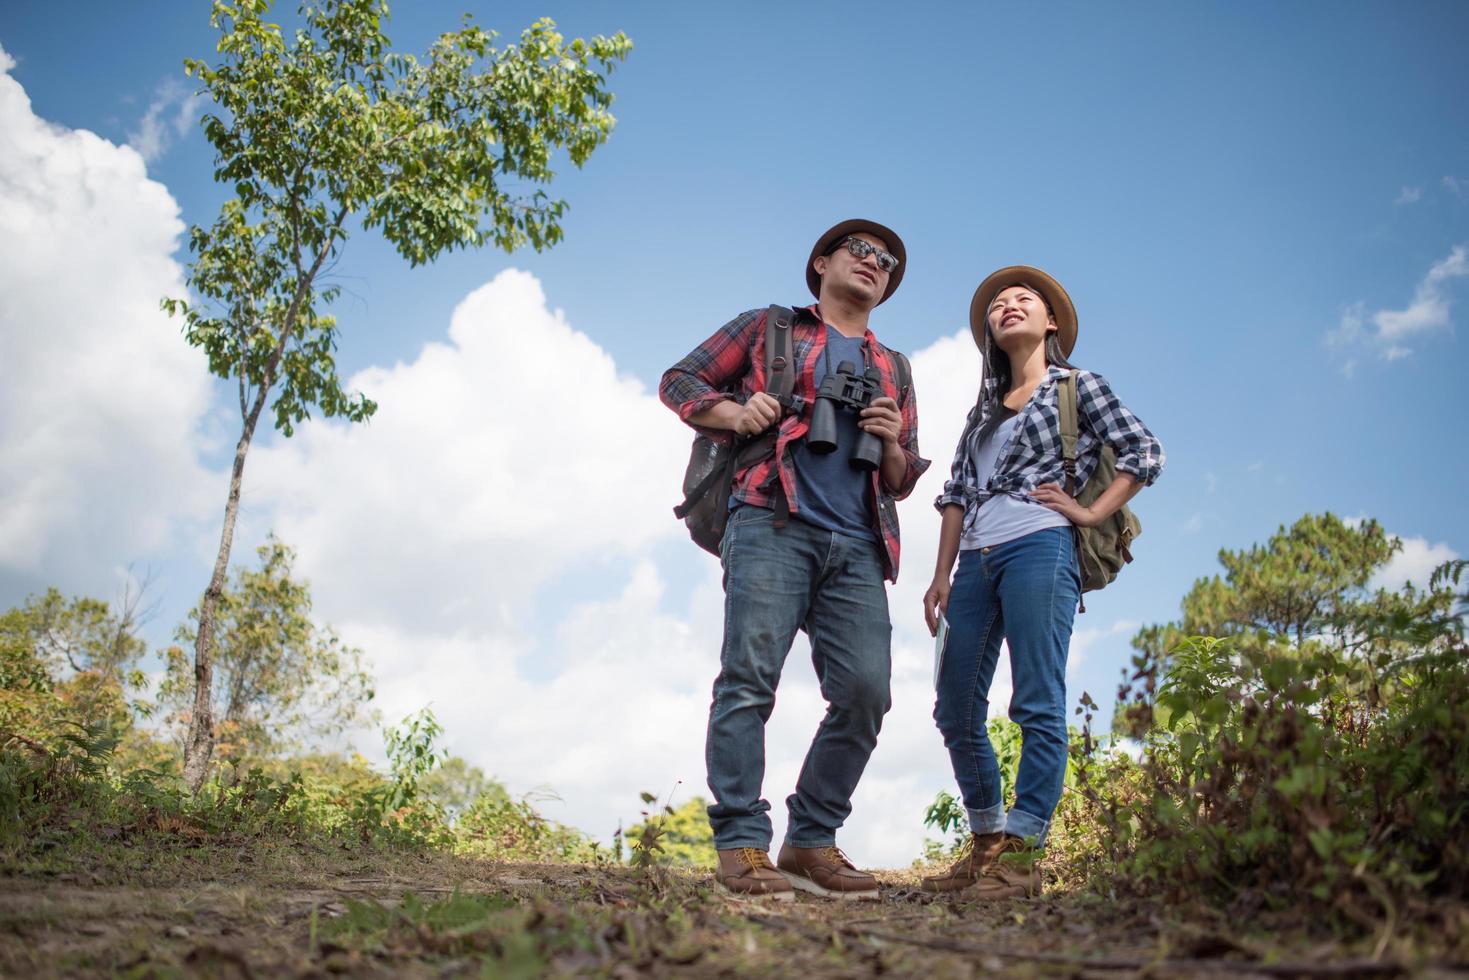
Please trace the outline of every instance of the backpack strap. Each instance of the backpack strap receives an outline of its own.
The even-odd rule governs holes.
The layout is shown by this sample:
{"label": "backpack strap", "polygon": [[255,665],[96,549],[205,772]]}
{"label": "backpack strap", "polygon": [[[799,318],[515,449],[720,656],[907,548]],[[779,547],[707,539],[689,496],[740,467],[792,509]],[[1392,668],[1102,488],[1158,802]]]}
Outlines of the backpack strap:
{"label": "backpack strap", "polygon": [[895,350],[886,349],[893,362],[895,379],[897,383],[900,401],[904,392],[912,387],[912,376],[910,362],[905,355]]}
{"label": "backpack strap", "polygon": [[[1072,368],[1058,386],[1057,393],[1059,428],[1064,470],[1066,477],[1066,492],[1073,497],[1077,494],[1076,479],[1078,431],[1077,398],[1077,369]],[[1081,545],[1082,533],[1080,528],[1073,528],[1077,546],[1076,551],[1078,571],[1081,567]],[[1084,595],[1079,595],[1078,613],[1085,613]]]}
{"label": "backpack strap", "polygon": [[[792,331],[795,314],[792,309],[773,303],[767,310],[765,329],[765,342],[766,392],[774,397],[785,410],[792,409],[796,377]],[[789,516],[789,503],[779,478],[778,466],[772,473],[773,483],[770,492],[774,515],[773,526],[779,528],[786,526]],[[775,440],[773,434],[765,434],[770,440],[770,452],[774,452]]]}
{"label": "backpack strap", "polygon": [[791,335],[795,315],[792,309],[773,303],[767,310],[765,336],[766,392],[775,397],[783,407],[788,408],[795,386],[795,367],[793,363],[793,343]]}
{"label": "backpack strap", "polygon": [[1078,433],[1077,398],[1077,370],[1072,368],[1058,386],[1057,391],[1060,438],[1064,469],[1067,481],[1066,492],[1075,497],[1076,468]]}

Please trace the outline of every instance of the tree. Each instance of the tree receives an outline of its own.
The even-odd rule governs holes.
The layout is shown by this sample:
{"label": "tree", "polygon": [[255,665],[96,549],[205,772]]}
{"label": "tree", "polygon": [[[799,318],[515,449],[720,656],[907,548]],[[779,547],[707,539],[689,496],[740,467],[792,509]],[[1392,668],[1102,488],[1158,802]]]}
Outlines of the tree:
{"label": "tree", "polygon": [[[645,842],[657,844],[645,856],[645,863],[656,863],[653,852],[669,863],[706,868],[716,868],[718,859],[707,811],[709,802],[701,796],[694,796],[679,807],[664,806],[661,812],[644,812],[644,821],[633,825],[624,832],[625,839],[632,843],[635,858]],[[644,802],[653,806],[657,800],[650,794],[644,794]]]}
{"label": "tree", "polygon": [[0,615],[0,730],[15,734],[52,734],[64,724],[103,725],[117,734],[131,726],[133,710],[146,713],[146,704],[128,702],[126,693],[146,688],[146,679],[136,665],[147,649],[137,630],[152,612],[141,604],[148,585],[129,583],[116,613],[107,602],[87,597],[67,598],[53,588]]}
{"label": "tree", "polygon": [[[1327,644],[1336,649],[1365,655],[1386,651],[1400,640],[1394,624],[1437,624],[1452,631],[1454,594],[1447,584],[1437,580],[1392,591],[1372,588],[1371,581],[1403,546],[1400,539],[1387,534],[1374,519],[1351,524],[1329,513],[1304,516],[1288,529],[1282,525],[1266,543],[1241,551],[1220,550],[1218,558],[1226,572],[1197,580],[1183,600],[1181,621],[1144,627],[1132,640],[1134,648],[1158,658],[1174,650],[1186,636],[1229,637],[1236,648],[1288,647],[1302,652],[1309,644]],[[1404,642],[1421,644],[1426,638],[1417,634]]]}
{"label": "tree", "polygon": [[[309,584],[292,576],[294,552],[273,536],[258,550],[259,570],[237,570],[233,585],[221,591],[212,620],[214,667],[219,683],[214,686],[211,713],[220,720],[220,744],[230,759],[268,755],[290,746],[303,737],[329,735],[374,717],[367,707],[373,696],[372,679],[363,665],[361,650],[344,645],[331,627],[319,627],[312,621]],[[185,652],[175,645],[167,653],[167,672],[159,698],[174,705],[185,720],[194,702],[192,678]],[[181,642],[197,646],[200,612],[197,608],[176,635]]]}
{"label": "tree", "polygon": [[511,800],[503,784],[488,776],[479,768],[471,765],[461,757],[450,755],[420,781],[420,795],[438,804],[452,817],[456,817],[482,797],[496,804],[505,804]]}
{"label": "tree", "polygon": [[299,9],[303,25],[288,42],[278,25],[268,22],[271,0],[215,0],[210,22],[220,31],[219,65],[189,59],[184,66],[218,107],[202,123],[215,152],[215,179],[234,190],[211,228],[192,227],[187,281],[198,303],[166,297],[162,308],[183,318],[186,340],[205,351],[212,373],[237,385],[241,419],[216,562],[199,607],[193,667],[194,701],[185,747],[185,778],[196,791],[205,779],[213,749],[213,651],[215,610],[223,595],[246,457],[262,412],[270,402],[276,428],[286,435],[316,407],[326,416],[365,421],[377,406],[363,394],[344,391],[334,360],[338,327],[328,308],[340,291],[324,279],[347,237],[349,219],[380,232],[412,266],[427,262],[447,250],[492,244],[509,251],[526,244],[539,249],[558,243],[566,204],[538,187],[527,196],[507,190],[507,183],[549,184],[553,151],[563,150],[578,167],[607,139],[614,122],[604,76],[631,48],[625,35],[566,42],[549,19],[538,21],[522,33],[519,44],[493,48],[494,34],[470,23],[439,38],[423,60],[391,52],[382,28],[389,14],[385,0],[308,0]]}

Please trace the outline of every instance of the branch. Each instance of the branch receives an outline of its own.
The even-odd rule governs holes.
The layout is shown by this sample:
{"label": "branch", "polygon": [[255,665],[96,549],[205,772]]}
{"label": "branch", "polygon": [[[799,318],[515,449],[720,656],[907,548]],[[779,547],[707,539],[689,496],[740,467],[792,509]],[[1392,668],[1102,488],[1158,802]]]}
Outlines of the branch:
{"label": "branch", "polygon": [[0,742],[7,742],[13,740],[19,742],[41,757],[50,758],[51,754],[45,747],[34,741],[17,733],[7,732],[0,732]]}
{"label": "branch", "polygon": [[266,369],[247,423],[252,430],[263,408],[270,388],[299,314],[300,307],[310,286],[330,253],[336,236],[349,211],[349,205],[343,204],[329,226],[323,244],[309,271],[301,271],[298,257],[296,263],[298,272],[297,287],[287,311],[276,347],[266,365]]}
{"label": "branch", "polygon": [[48,625],[45,630],[46,639],[54,650],[61,654],[74,671],[81,674],[83,670],[72,656],[72,644],[68,641],[58,637],[57,631]]}
{"label": "branch", "polygon": [[[254,331],[248,328],[240,333],[241,341],[239,348],[238,393],[242,422],[248,417],[247,394],[248,360],[249,346],[247,339]],[[251,309],[247,324],[253,324],[254,320],[253,309]]]}

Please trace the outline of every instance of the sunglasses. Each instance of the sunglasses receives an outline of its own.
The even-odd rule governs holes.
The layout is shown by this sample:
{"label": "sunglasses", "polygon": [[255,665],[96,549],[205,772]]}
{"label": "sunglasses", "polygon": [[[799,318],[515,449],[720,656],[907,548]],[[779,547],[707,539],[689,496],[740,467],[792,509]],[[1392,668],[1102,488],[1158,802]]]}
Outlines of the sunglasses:
{"label": "sunglasses", "polygon": [[856,237],[847,237],[835,245],[832,250],[845,246],[849,253],[859,261],[864,260],[870,254],[876,256],[876,263],[881,270],[887,273],[895,271],[900,263],[899,259],[892,254]]}

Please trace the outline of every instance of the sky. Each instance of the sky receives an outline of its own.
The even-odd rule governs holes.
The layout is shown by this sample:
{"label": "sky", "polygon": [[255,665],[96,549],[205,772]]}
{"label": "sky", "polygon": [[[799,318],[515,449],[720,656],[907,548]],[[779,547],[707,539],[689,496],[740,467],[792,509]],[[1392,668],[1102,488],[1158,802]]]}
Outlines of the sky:
{"label": "sky", "polygon": [[[617,128],[581,171],[564,162],[552,190],[570,202],[564,243],[545,253],[462,252],[413,270],[376,236],[355,228],[336,271],[343,376],[381,405],[370,424],[309,421],[290,439],[264,431],[248,460],[234,563],[248,563],[271,530],[295,548],[320,620],[367,654],[388,721],[430,705],[447,729],[446,747],[605,843],[647,790],[678,803],[705,792],[702,744],[723,619],[719,569],[672,517],[691,433],[656,400],[660,373],[739,311],[807,301],[802,264],[814,238],[837,220],[863,215],[898,230],[910,259],[901,289],[872,316],[878,337],[912,356],[927,474],[901,508],[905,564],[889,598],[894,620],[894,705],[839,841],[860,865],[904,866],[920,853],[924,807],[953,781],[932,716],[931,647],[920,613],[938,539],[933,507],[981,370],[966,322],[972,289],[1000,265],[1037,264],[1067,285],[1081,319],[1074,362],[1101,373],[1164,443],[1169,461],[1158,483],[1133,501],[1144,527],[1133,564],[1076,619],[1067,695],[1110,701],[1139,625],[1173,619],[1191,582],[1218,570],[1218,549],[1248,547],[1309,512],[1375,518],[1405,543],[1382,583],[1423,582],[1437,562],[1469,553],[1459,395],[1469,364],[1459,330],[1469,319],[1469,11],[1462,3],[632,4],[400,3],[388,28],[396,49],[419,54],[466,9],[508,38],[547,14],[570,36],[626,31],[635,49],[610,77]],[[11,0],[0,15],[0,609],[47,589],[116,600],[131,575],[151,574],[159,610],[146,632],[160,650],[204,590],[215,553],[239,411],[158,301],[187,294],[187,227],[211,224],[223,200],[182,59],[214,57],[205,2],[138,5]],[[776,823],[823,708],[801,637],[788,661],[768,735],[767,793]],[[353,743],[380,759],[381,737],[366,730]],[[1003,667],[992,702],[1003,705],[1010,680]]]}

